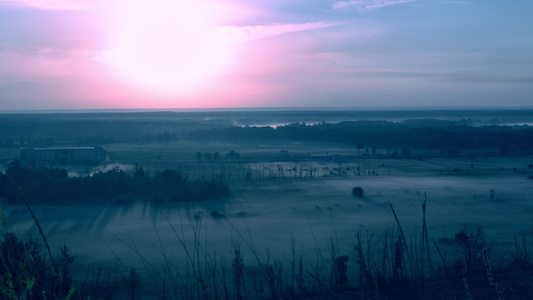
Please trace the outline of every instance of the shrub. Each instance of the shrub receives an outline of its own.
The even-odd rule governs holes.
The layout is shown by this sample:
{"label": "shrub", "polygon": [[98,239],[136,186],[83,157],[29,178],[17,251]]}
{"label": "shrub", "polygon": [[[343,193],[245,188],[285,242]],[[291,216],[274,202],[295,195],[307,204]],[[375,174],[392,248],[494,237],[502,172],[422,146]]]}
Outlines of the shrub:
{"label": "shrub", "polygon": [[362,187],[357,186],[352,189],[352,195],[355,197],[359,197],[357,198],[363,197],[364,191]]}
{"label": "shrub", "polygon": [[21,240],[12,232],[5,232],[0,240],[0,299],[47,299],[46,295],[52,299],[67,299],[71,297],[74,290],[71,279],[69,269],[73,259],[69,254],[66,247],[60,249],[61,255],[52,261],[48,261],[42,256],[40,244],[36,240],[32,239],[25,241]]}

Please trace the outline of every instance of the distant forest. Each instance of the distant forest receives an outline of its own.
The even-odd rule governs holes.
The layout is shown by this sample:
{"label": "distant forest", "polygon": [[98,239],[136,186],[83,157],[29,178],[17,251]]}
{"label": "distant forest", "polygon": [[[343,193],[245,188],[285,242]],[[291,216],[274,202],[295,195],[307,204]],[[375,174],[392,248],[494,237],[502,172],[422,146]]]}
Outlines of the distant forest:
{"label": "distant forest", "polygon": [[230,191],[226,184],[218,180],[202,180],[190,181],[175,170],[167,169],[152,176],[147,175],[141,167],[137,167],[134,174],[130,175],[117,168],[104,172],[99,172],[89,176],[69,177],[66,169],[54,168],[28,168],[16,166],[6,169],[5,174],[0,172],[0,199],[4,198],[10,203],[23,204],[18,188],[23,192],[25,197],[33,204],[48,204],[91,203],[104,200],[117,203],[131,202],[135,200],[142,200],[154,203],[213,200],[222,199],[230,195]]}
{"label": "distant forest", "polygon": [[[249,119],[256,115],[259,119],[257,123],[264,123],[271,115],[273,125],[278,120],[274,114],[257,115],[244,113],[238,116],[246,119],[234,120],[229,119],[204,117],[200,115],[184,115],[192,118],[186,118],[181,115],[152,113],[144,115],[120,114],[107,118],[105,114],[97,115],[74,114],[65,116],[47,115],[0,116],[0,147],[6,148],[27,146],[40,147],[48,147],[60,144],[101,145],[116,143],[152,143],[182,140],[192,140],[202,142],[218,141],[232,143],[245,143],[263,141],[323,142],[339,143],[353,146],[362,145],[366,148],[377,147],[390,149],[395,148],[423,149],[440,150],[443,155],[453,154],[468,149],[499,149],[500,154],[526,154],[533,152],[533,126],[508,126],[490,125],[480,126],[478,121],[470,119],[454,120],[432,119],[409,119],[397,122],[372,120],[306,123],[300,122],[275,126],[240,126],[232,125],[244,121],[252,123]],[[314,112],[314,119],[321,115]]]}
{"label": "distant forest", "polygon": [[453,149],[477,149],[498,148],[501,154],[507,154],[519,152],[530,152],[533,148],[533,127],[523,126],[494,126],[476,127],[460,124],[460,122],[429,120],[413,120],[399,123],[380,121],[343,122],[335,124],[324,123],[313,125],[308,125],[296,123],[275,128],[269,127],[234,127],[215,129],[198,129],[191,133],[189,138],[196,140],[215,140],[238,141],[267,140],[283,140],[313,142],[327,142],[354,145],[364,145],[368,147],[375,145],[389,147],[404,147],[420,149],[437,149],[442,150],[446,153],[454,153]]}

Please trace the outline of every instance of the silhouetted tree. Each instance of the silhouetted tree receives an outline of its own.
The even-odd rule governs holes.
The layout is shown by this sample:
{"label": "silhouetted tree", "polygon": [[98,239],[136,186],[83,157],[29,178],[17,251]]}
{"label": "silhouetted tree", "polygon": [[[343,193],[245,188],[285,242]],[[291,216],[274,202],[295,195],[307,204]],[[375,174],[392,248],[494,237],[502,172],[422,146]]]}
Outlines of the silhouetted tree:
{"label": "silhouetted tree", "polygon": [[347,267],[347,263],[349,259],[348,256],[343,255],[343,256],[336,257],[334,260],[334,266],[335,284],[334,282],[335,287],[335,291],[340,293],[344,292],[348,282],[347,273],[348,268]]}
{"label": "silhouetted tree", "polygon": [[8,202],[13,203],[22,201],[13,182],[17,183],[28,199],[35,203],[60,203],[80,201],[87,201],[95,199],[114,200],[120,200],[127,196],[132,200],[132,196],[158,199],[157,202],[176,201],[189,201],[219,199],[226,197],[230,194],[227,185],[220,179],[188,181],[179,171],[167,169],[150,176],[145,173],[142,167],[136,166],[134,174],[130,175],[117,168],[104,172],[99,172],[91,175],[76,177],[69,177],[66,169],[32,168],[25,168],[17,166],[6,169],[6,174],[0,173],[0,197],[5,197]]}
{"label": "silhouetted tree", "polygon": [[240,153],[236,152],[233,150],[230,151],[230,152],[226,154],[226,158],[229,159],[236,159],[240,158]]}
{"label": "silhouetted tree", "polygon": [[499,152],[500,155],[505,156],[510,154],[510,152],[509,145],[507,143],[503,142],[501,143],[500,143],[498,148]]}
{"label": "silhouetted tree", "polygon": [[410,155],[410,150],[407,148],[405,147],[401,149],[402,156],[407,157],[411,156]]}
{"label": "silhouetted tree", "polygon": [[131,268],[128,276],[126,280],[127,285],[130,291],[130,298],[131,300],[135,299],[135,294],[136,288],[140,286],[140,277],[135,267]]}
{"label": "silhouetted tree", "polygon": [[364,193],[364,191],[362,187],[358,186],[352,189],[352,195],[355,197],[362,197]]}

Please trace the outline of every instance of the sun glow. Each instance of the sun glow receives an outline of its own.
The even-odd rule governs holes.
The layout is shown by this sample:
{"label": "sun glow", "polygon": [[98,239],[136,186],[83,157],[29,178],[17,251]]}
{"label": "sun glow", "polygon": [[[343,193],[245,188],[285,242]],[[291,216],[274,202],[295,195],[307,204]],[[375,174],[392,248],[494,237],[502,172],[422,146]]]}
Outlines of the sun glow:
{"label": "sun glow", "polygon": [[109,63],[117,68],[123,76],[136,84],[148,87],[163,92],[174,92],[183,91],[200,86],[210,77],[221,71],[227,58],[228,44],[222,36],[218,35],[210,22],[209,8],[201,4],[196,0],[162,0],[156,1],[134,0],[123,0],[118,6],[118,24],[114,47],[104,53],[104,59]]}

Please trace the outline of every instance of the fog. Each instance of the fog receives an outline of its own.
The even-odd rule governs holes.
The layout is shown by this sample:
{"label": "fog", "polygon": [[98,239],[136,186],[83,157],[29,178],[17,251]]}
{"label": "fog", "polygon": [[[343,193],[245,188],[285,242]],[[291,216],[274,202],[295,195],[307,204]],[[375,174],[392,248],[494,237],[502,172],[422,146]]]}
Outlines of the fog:
{"label": "fog", "polygon": [[[367,176],[363,177],[317,179],[313,180],[286,180],[282,182],[264,182],[248,184],[237,184],[233,187],[234,196],[226,201],[172,204],[155,206],[147,204],[123,205],[95,205],[37,206],[32,207],[52,248],[57,249],[66,244],[76,258],[75,267],[84,268],[90,265],[117,262],[124,266],[143,267],[143,258],[155,264],[162,263],[166,256],[177,264],[185,258],[185,247],[189,250],[199,241],[204,252],[230,257],[233,245],[239,244],[249,260],[254,259],[251,251],[281,259],[290,255],[292,237],[295,241],[298,249],[302,249],[311,261],[318,250],[327,254],[333,240],[340,247],[343,254],[353,255],[354,234],[360,230],[377,234],[396,226],[388,202],[392,204],[405,231],[412,236],[420,235],[422,220],[421,202],[427,197],[427,217],[429,235],[436,239],[451,238],[466,224],[482,224],[489,242],[497,242],[497,250],[508,250],[515,245],[513,237],[523,231],[530,232],[532,224],[530,216],[533,211],[533,187],[528,179],[523,176],[482,177],[456,176]],[[6,206],[4,208],[14,232],[39,239],[36,227],[28,211],[23,206]],[[354,198],[350,192],[354,186],[363,186],[366,195],[362,198]]]}

